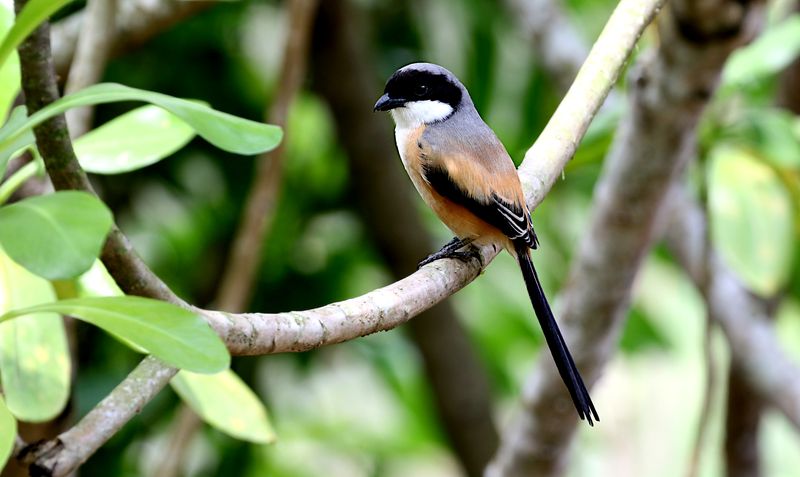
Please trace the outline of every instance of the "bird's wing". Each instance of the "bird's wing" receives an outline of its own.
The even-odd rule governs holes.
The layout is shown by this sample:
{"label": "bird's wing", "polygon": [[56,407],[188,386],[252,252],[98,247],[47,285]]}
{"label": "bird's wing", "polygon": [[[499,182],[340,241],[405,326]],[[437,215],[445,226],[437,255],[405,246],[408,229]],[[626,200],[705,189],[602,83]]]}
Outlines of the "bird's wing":
{"label": "bird's wing", "polygon": [[532,248],[536,248],[537,240],[531,224],[529,211],[524,204],[524,199],[516,170],[504,149],[499,160],[507,160],[508,164],[493,164],[482,157],[476,156],[469,151],[460,151],[455,154],[448,154],[446,158],[432,150],[427,148],[422,164],[422,176],[438,194],[465,208],[482,220],[497,228],[513,241],[521,241]]}

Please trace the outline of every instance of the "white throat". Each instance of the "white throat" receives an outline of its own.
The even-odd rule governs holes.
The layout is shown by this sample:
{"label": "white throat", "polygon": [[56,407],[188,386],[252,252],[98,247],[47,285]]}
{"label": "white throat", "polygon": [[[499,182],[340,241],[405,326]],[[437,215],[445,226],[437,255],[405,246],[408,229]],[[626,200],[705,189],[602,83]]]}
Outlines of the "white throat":
{"label": "white throat", "polygon": [[453,108],[449,104],[433,100],[418,101],[409,102],[403,107],[396,108],[391,110],[391,114],[395,122],[397,129],[413,129],[418,127],[423,124],[428,124],[442,120],[448,117],[453,112]]}

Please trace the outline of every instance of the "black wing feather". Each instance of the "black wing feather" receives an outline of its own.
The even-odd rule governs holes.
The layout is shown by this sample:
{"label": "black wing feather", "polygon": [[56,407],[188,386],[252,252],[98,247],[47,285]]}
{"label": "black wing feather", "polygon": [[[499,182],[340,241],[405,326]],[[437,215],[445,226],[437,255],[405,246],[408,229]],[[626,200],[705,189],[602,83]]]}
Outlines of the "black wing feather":
{"label": "black wing feather", "polygon": [[471,196],[453,181],[447,170],[438,166],[424,163],[422,167],[424,177],[437,193],[459,205],[465,207],[481,219],[494,226],[514,241],[521,241],[531,248],[537,248],[538,241],[531,225],[530,218],[526,211],[518,205],[509,203],[495,194],[491,194],[490,198],[491,202],[483,202],[476,199]]}

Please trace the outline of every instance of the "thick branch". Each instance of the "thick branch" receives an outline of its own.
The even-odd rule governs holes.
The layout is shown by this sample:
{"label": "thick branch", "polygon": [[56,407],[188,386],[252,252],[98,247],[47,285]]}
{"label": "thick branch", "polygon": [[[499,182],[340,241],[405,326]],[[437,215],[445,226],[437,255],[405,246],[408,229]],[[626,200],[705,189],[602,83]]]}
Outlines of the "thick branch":
{"label": "thick branch", "polygon": [[[751,22],[759,17],[758,9],[751,9],[751,4],[734,1],[703,2],[704,10],[687,12],[688,6],[678,1],[659,18],[661,40],[659,50],[641,58],[631,74],[631,110],[621,123],[594,194],[594,210],[563,295],[561,316],[565,334],[584,377],[590,382],[596,379],[614,350],[628,305],[633,279],[650,245],[669,186],[694,154],[695,127],[704,106],[714,89],[723,63],[733,49],[752,35]],[[540,359],[523,392],[523,411],[503,436],[501,448],[489,472],[490,476],[559,475],[565,469],[568,445],[575,430],[576,419],[560,379],[548,355]],[[581,71],[573,87],[593,80]],[[534,147],[528,154],[536,158],[545,148]],[[594,49],[605,47],[598,41]]]}

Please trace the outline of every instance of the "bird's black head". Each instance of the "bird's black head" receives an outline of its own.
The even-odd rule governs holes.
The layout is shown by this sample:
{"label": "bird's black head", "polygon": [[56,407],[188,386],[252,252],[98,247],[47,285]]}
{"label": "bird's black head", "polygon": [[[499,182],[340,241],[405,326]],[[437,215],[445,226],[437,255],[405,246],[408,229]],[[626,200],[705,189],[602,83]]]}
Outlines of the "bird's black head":
{"label": "bird's black head", "polygon": [[405,107],[410,103],[429,101],[441,103],[450,107],[452,112],[458,109],[466,92],[463,86],[453,74],[443,67],[427,63],[416,63],[404,67],[396,71],[387,81],[384,92],[375,105],[374,111],[388,111],[396,108]]}

